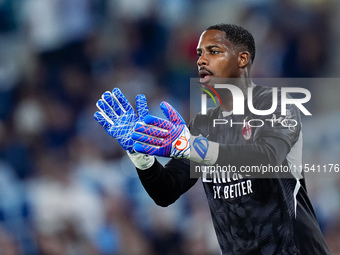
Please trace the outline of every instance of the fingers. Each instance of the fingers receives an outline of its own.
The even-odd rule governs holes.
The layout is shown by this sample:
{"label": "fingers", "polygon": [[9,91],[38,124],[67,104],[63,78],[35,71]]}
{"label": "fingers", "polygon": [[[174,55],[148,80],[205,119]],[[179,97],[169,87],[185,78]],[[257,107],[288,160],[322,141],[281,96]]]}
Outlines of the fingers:
{"label": "fingers", "polygon": [[161,139],[149,136],[139,133],[134,132],[131,137],[134,141],[139,142],[144,144],[149,145],[161,146],[162,144],[163,139]]}
{"label": "fingers", "polygon": [[131,105],[124,95],[122,93],[119,88],[114,88],[112,92],[112,95],[115,100],[121,105],[121,109],[123,109],[126,113],[126,111],[130,111],[134,109],[132,107]]}
{"label": "fingers", "polygon": [[144,144],[137,142],[136,142],[133,147],[135,151],[141,153],[151,155],[159,155],[159,148],[154,146]]}
{"label": "fingers", "polygon": [[111,106],[109,106],[107,102],[102,99],[99,99],[96,104],[97,108],[100,110],[101,116],[109,122],[113,123],[117,118],[118,116],[114,110],[113,110]]}
{"label": "fingers", "polygon": [[156,127],[151,126],[147,126],[140,123],[137,123],[134,130],[136,133],[140,133],[146,135],[155,137],[160,138],[164,138],[169,135],[169,134],[168,130],[160,129]]}
{"label": "fingers", "polygon": [[168,103],[164,101],[163,101],[160,106],[160,107],[167,118],[174,124],[184,124],[185,122],[184,120],[178,112]]}
{"label": "fingers", "polygon": [[145,124],[154,126],[162,129],[169,130],[171,129],[172,125],[172,123],[170,121],[160,118],[150,115],[147,115],[144,119]]}
{"label": "fingers", "polygon": [[94,117],[103,127],[107,127],[110,123],[112,126],[117,119],[117,118],[126,112],[132,110],[132,107],[128,101],[118,88],[114,88],[112,92],[107,91],[103,93],[101,98],[97,101],[96,105],[100,112],[95,113]]}
{"label": "fingers", "polygon": [[112,119],[110,120],[115,121],[118,117],[122,115],[126,112],[133,110],[132,106],[118,88],[114,88],[112,92],[107,91],[102,94],[102,98],[98,100],[97,104],[97,108],[105,115],[107,116],[107,119]]}
{"label": "fingers", "polygon": [[159,129],[159,128],[151,126],[147,126],[140,123],[137,123],[135,127],[134,131],[131,137],[134,141],[143,143],[151,145],[161,146],[163,143],[164,138],[168,136],[169,134],[168,130]]}
{"label": "fingers", "polygon": [[120,103],[119,104],[117,100],[113,95],[113,94],[108,91],[107,91],[103,93],[102,98],[102,100],[108,107],[107,111],[108,110],[117,117],[123,114],[124,112]]}
{"label": "fingers", "polygon": [[94,117],[97,122],[104,128],[106,129],[107,128],[111,126],[112,124],[112,120],[108,119],[108,117],[104,114],[103,116],[102,112],[98,111],[96,113],[95,111]]}
{"label": "fingers", "polygon": [[141,94],[140,94],[136,96],[136,108],[138,117],[140,121],[143,121],[146,115],[148,115],[148,110],[147,101],[145,95]]}

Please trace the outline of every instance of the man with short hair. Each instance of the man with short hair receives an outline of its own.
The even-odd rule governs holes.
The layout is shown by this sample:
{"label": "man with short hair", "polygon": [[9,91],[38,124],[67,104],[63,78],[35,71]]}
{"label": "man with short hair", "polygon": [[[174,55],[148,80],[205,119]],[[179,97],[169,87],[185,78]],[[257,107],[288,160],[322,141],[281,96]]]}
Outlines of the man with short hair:
{"label": "man with short hair", "polygon": [[[149,115],[144,96],[138,95],[136,100],[137,114],[121,93],[115,89],[113,93],[107,92],[97,104],[100,110],[94,116],[108,133],[117,139],[129,155],[136,167],[140,179],[147,192],[158,205],[167,206],[174,202],[199,180],[190,176],[190,165],[199,166],[233,166],[237,172],[204,173],[201,178],[208,201],[219,244],[223,255],[232,254],[276,254],[330,254],[319,227],[311,204],[308,197],[303,176],[299,170],[263,178],[255,173],[244,174],[240,171],[242,167],[257,166],[279,167],[286,169],[302,165],[302,139],[300,113],[296,105],[287,105],[287,114],[282,116],[280,103],[272,114],[261,116],[252,113],[246,103],[244,107],[244,115],[233,114],[233,92],[225,89],[215,89],[220,98],[221,105],[207,110],[206,114],[199,113],[192,119],[187,127],[183,119],[175,109],[166,102],[162,102],[161,107],[169,121]],[[272,88],[258,86],[253,83],[250,77],[250,72],[255,56],[255,45],[253,36],[242,27],[228,24],[220,24],[209,27],[201,34],[197,48],[198,59],[197,64],[201,84],[213,88],[216,83],[232,83],[241,91],[246,101],[248,88],[252,89],[253,107],[258,110],[269,110],[272,105]],[[213,119],[224,120],[228,123],[244,123],[244,125],[213,125]],[[158,162],[154,155],[172,158],[164,167]],[[261,120],[263,125],[252,126],[247,122],[251,119]],[[284,125],[291,120],[295,125]]]}

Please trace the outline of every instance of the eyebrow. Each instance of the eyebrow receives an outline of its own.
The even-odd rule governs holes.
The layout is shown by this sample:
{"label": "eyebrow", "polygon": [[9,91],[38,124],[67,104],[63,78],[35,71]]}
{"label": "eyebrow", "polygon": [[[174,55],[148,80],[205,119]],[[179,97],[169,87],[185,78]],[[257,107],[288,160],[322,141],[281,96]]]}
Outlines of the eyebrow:
{"label": "eyebrow", "polygon": [[[222,48],[218,45],[210,45],[205,48],[208,50],[210,50],[214,48]],[[196,51],[202,51],[202,49],[201,48],[197,48]]]}

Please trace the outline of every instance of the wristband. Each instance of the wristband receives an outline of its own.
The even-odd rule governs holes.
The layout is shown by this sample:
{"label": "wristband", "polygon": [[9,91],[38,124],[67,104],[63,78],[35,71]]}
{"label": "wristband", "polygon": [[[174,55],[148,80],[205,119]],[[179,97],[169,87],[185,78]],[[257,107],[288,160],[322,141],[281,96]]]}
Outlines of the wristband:
{"label": "wristband", "polygon": [[137,168],[141,170],[145,170],[150,168],[154,163],[155,161],[155,157],[153,156],[149,156],[149,155],[136,152],[131,154],[131,153],[127,151],[127,153],[129,157],[135,166]]}
{"label": "wristband", "polygon": [[190,140],[190,160],[191,160],[195,162],[207,165],[214,165],[216,162],[218,157],[219,151],[219,144],[215,142],[209,141],[205,137],[201,136],[195,136],[191,135]]}

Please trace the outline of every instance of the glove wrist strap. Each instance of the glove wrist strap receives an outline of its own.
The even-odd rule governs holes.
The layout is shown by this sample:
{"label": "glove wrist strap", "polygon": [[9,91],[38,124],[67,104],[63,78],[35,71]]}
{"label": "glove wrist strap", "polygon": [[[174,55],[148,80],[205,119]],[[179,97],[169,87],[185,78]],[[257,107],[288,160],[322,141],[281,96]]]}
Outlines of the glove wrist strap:
{"label": "glove wrist strap", "polygon": [[129,157],[135,166],[137,168],[141,170],[145,170],[150,168],[154,163],[155,161],[155,157],[140,153],[136,152],[131,154],[131,153],[127,151],[127,153]]}
{"label": "glove wrist strap", "polygon": [[198,163],[208,165],[214,165],[216,162],[218,157],[219,151],[219,144],[215,142],[209,141],[204,137],[202,136],[195,136],[191,135],[190,141],[191,145],[190,154],[190,160],[191,160]]}

